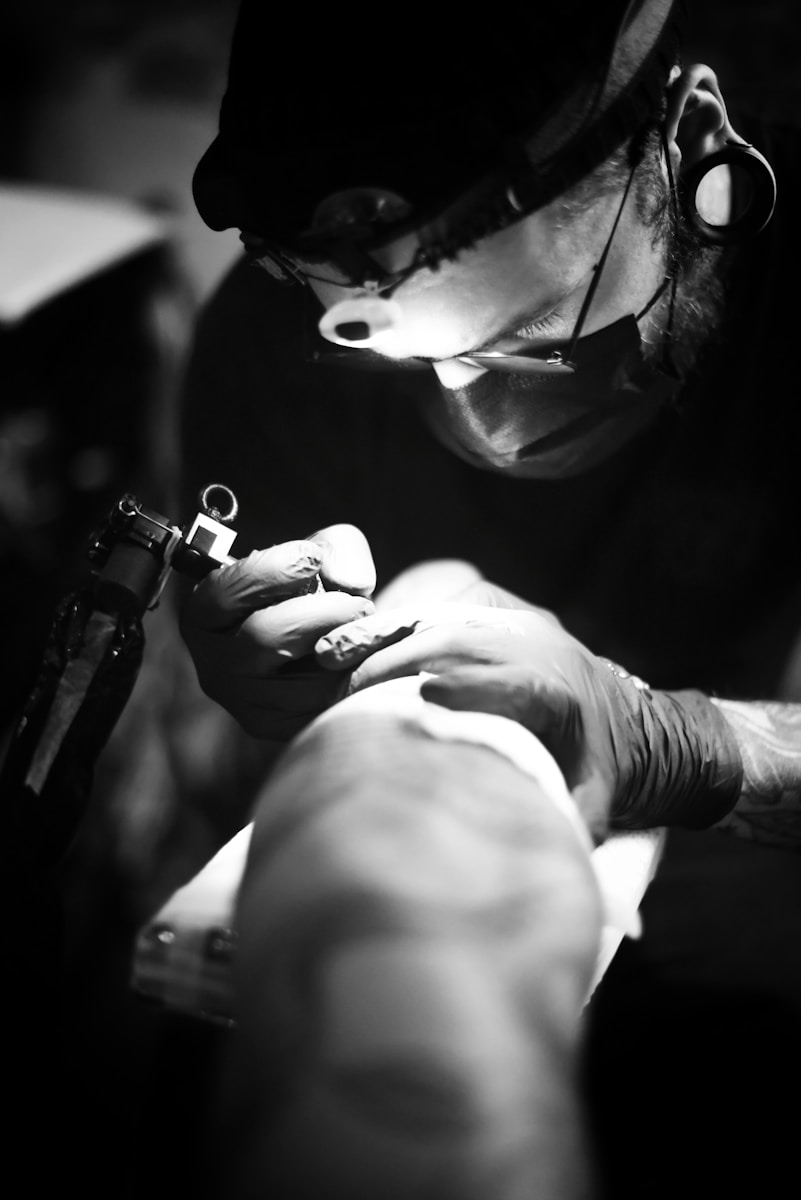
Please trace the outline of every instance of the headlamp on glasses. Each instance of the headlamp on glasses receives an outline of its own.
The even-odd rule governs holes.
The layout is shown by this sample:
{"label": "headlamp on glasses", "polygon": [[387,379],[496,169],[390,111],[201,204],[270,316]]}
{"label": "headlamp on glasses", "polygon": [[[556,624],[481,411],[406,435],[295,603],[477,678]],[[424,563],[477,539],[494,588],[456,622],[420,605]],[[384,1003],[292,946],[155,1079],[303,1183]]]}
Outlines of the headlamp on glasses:
{"label": "headlamp on glasses", "polygon": [[[615,0],[588,8],[577,0],[565,0],[554,10],[529,0],[514,9],[514,21],[488,25],[478,38],[470,22],[455,22],[452,8],[438,13],[428,0],[409,0],[390,45],[376,43],[374,30],[345,23],[335,9],[321,13],[311,40],[295,9],[277,10],[256,0],[241,0],[218,135],[198,165],[193,182],[195,203],[211,229],[239,228],[250,253],[279,278],[327,281],[364,292],[363,308],[338,314],[326,335],[342,345],[365,347],[392,328],[391,293],[416,270],[430,268],[563,195],[654,116],[678,52],[685,0]],[[265,70],[265,53],[296,45],[298,69],[288,73]],[[381,246],[393,242],[393,257],[407,235],[410,247],[400,269],[390,272],[379,262]],[[425,55],[412,79],[405,78],[401,67]],[[371,77],[383,79],[381,88],[364,86]]]}

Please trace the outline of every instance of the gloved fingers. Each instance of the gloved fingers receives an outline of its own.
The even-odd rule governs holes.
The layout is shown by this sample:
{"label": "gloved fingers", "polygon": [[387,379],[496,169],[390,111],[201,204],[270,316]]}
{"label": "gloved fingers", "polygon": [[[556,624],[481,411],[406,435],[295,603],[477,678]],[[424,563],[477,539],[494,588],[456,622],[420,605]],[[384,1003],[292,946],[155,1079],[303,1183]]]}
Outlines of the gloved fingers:
{"label": "gloved fingers", "polygon": [[486,712],[506,717],[517,722],[539,737],[556,758],[570,785],[576,783],[582,739],[581,716],[578,702],[568,688],[545,675],[531,669],[507,665],[477,665],[455,667],[421,683],[421,694],[424,699],[451,709]]}
{"label": "gloved fingers", "polygon": [[380,682],[424,673],[436,673],[449,670],[466,662],[490,662],[505,661],[508,654],[508,636],[500,642],[492,636],[494,631],[479,627],[440,627],[422,630],[369,654],[367,658],[352,670],[350,692],[359,691]]}
{"label": "gloved fingers", "polygon": [[187,638],[196,667],[200,671],[202,663],[217,671],[224,662],[224,673],[236,677],[262,677],[273,673],[286,663],[309,654],[321,635],[331,629],[373,612],[374,606],[369,599],[337,591],[322,591],[289,598],[251,613],[233,630],[215,630],[193,629]]}
{"label": "gloved fingers", "polygon": [[182,619],[183,624],[210,631],[231,629],[250,613],[290,596],[307,591],[315,582],[322,565],[324,555],[321,547],[313,540],[295,540],[253,552],[244,558],[213,571],[197,585],[187,603]]}
{"label": "gloved fingers", "polygon": [[365,536],[357,527],[350,524],[341,523],[326,527],[311,534],[309,540],[317,544],[321,554],[320,574],[326,586],[356,595],[371,596],[376,587],[376,570],[369,544]]}
{"label": "gloved fingers", "polygon": [[555,758],[594,841],[599,844],[606,835],[614,785],[601,769],[601,760],[593,754],[583,719],[579,700],[565,684],[527,668],[511,666],[476,665],[459,667],[421,682],[422,698],[453,710],[487,712],[514,720],[537,736]]}
{"label": "gloved fingers", "polygon": [[476,631],[493,631],[520,639],[526,636],[526,625],[518,619],[519,614],[512,610],[446,601],[423,606],[407,605],[374,614],[331,630],[315,646],[315,652],[321,664],[335,669],[354,668],[374,654],[413,636],[417,644],[409,643],[403,651],[398,650],[392,660],[400,664],[406,658],[407,670],[396,673],[411,674],[423,669],[433,670],[426,657],[433,652],[439,663],[440,659],[435,637],[428,637],[424,643],[417,640],[425,633],[439,632],[444,662],[452,663],[460,638],[464,641],[465,655],[468,660],[473,657],[471,646],[477,642]]}
{"label": "gloved fingers", "polygon": [[515,721],[539,736],[568,736],[572,731],[575,703],[569,693],[529,669],[506,665],[475,664],[456,666],[421,682],[421,694],[425,700],[456,710],[485,712],[503,716]]}
{"label": "gloved fingers", "polygon": [[[272,647],[278,661],[297,658],[311,653],[318,640],[334,627],[352,623],[373,614],[374,606],[371,599],[341,591],[323,591],[312,594],[294,597],[254,613],[249,616],[235,636],[255,641],[260,645]],[[345,662],[339,665],[345,667],[349,664]]]}

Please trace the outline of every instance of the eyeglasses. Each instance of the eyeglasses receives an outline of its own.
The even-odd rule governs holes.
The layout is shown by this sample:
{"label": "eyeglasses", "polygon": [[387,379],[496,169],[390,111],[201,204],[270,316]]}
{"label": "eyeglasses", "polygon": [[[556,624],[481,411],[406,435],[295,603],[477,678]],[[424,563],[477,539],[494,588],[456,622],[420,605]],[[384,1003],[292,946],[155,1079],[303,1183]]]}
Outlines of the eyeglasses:
{"label": "eyeglasses", "polygon": [[[576,373],[579,342],[631,189],[637,167],[636,162],[632,167],[607,240],[598,261],[592,268],[593,274],[570,338],[559,344],[512,353],[490,350],[453,357],[458,361],[490,371],[547,378],[557,376],[568,377]],[[388,372],[431,370],[432,360],[415,358],[391,359],[367,348],[337,346],[325,340],[310,323],[304,326],[306,337],[306,360],[316,364]],[[672,335],[678,276],[675,270],[666,272],[661,284],[639,312],[631,314],[585,338],[587,344],[621,324],[639,322],[670,287],[670,301],[665,335],[669,343]],[[677,226],[680,220],[677,192],[664,127],[661,132],[668,179],[668,193],[674,221]],[[389,291],[381,290],[383,295],[389,294],[417,267],[412,265],[391,282]]]}
{"label": "eyeglasses", "polygon": [[[603,272],[633,181],[636,168],[636,163],[631,170],[608,238],[597,263],[593,266],[593,274],[570,337],[566,342],[545,348],[541,347],[509,354],[494,350],[480,351],[455,357],[458,361],[490,371],[546,376],[573,374],[576,370],[575,353]],[[430,369],[433,364],[428,360],[411,358],[390,359],[368,348],[345,348],[333,345],[316,333],[313,345],[307,345],[307,359],[322,365],[354,367],[361,370],[394,371]],[[659,299],[670,282],[666,277],[661,285],[634,320],[639,320]]]}

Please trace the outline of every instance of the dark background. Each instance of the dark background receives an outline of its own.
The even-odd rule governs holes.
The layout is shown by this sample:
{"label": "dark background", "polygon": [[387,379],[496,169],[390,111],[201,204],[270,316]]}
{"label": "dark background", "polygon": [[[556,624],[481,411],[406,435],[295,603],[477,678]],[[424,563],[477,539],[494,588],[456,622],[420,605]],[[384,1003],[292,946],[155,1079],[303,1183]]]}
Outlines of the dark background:
{"label": "dark background", "polygon": [[[174,229],[184,260],[200,293],[212,285],[236,245],[236,238],[207,232],[194,213],[189,188],[193,165],[215,129],[218,101],[224,84],[228,42],[236,11],[235,0],[5,0],[0,55],[0,99],[5,117],[0,150],[0,175],[123,195],[170,211],[177,217]],[[686,56],[712,62],[725,93],[741,88],[778,104],[785,89],[797,89],[801,44],[801,14],[796,0],[688,0],[692,33]]]}
{"label": "dark background", "polygon": [[[2,722],[7,727],[30,682],[56,599],[85,575],[84,533],[106,510],[109,497],[142,485],[152,503],[170,505],[175,390],[194,314],[227,267],[239,245],[235,234],[210,234],[193,211],[190,188],[193,166],[214,133],[236,6],[233,0],[6,0],[0,22],[0,102],[3,114],[0,180],[130,199],[164,218],[168,253],[120,268],[14,332],[0,330],[0,578],[4,675]],[[60,950],[51,944],[53,929],[34,914],[8,907],[14,935],[34,947],[38,970],[9,984],[15,1009],[36,1011],[39,1025],[20,1022],[30,1042],[15,1036],[15,1021],[6,1026],[11,1052],[30,1062],[19,1094],[6,1097],[21,1117],[9,1160],[27,1173],[26,1191],[42,1195],[59,1186],[109,1200],[201,1194],[205,1160],[202,1127],[208,1064],[220,1034],[197,1022],[151,1010],[128,987],[131,939],[139,921],[204,857],[210,845],[203,819],[176,810],[175,779],[153,750],[170,689],[184,684],[189,706],[198,700],[179,665],[164,684],[161,639],[175,637],[168,614],[148,618],[150,641],[141,683],[101,766],[87,821],[58,883],[65,934]],[[794,0],[700,0],[691,4],[692,30],[686,57],[712,63],[727,99],[741,92],[778,112],[788,100],[798,110],[801,54],[801,4]],[[97,438],[99,428],[112,466],[101,487],[84,486],[64,468],[79,443]],[[39,408],[49,415],[37,458],[24,458],[9,430]],[[161,345],[142,347],[142,332],[155,311],[171,320],[165,392]],[[65,442],[55,414],[66,412],[72,442]],[[205,740],[214,748],[225,733],[224,723]],[[199,749],[188,748],[199,774],[204,768]],[[59,365],[47,375],[39,368],[44,358]],[[59,1058],[47,1048],[60,1043],[67,1047]],[[60,983],[51,996],[45,979]],[[83,305],[83,324],[71,325]],[[20,488],[31,503],[20,507]]]}

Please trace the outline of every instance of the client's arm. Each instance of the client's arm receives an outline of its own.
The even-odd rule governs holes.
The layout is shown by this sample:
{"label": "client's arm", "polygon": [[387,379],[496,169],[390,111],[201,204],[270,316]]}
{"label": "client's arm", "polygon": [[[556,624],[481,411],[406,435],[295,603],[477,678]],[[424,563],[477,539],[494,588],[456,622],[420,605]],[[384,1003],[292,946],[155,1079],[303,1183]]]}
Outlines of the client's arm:
{"label": "client's arm", "polygon": [[[582,831],[548,793],[548,786],[487,745],[432,735],[407,716],[349,709],[347,701],[299,737],[283,757],[261,796],[237,913],[239,944],[235,962],[236,1016],[227,1065],[225,1141],[232,1165],[222,1193],[234,1200],[279,1196],[291,1200],[506,1200],[523,1196],[547,1200],[582,1200],[592,1194],[592,1174],[578,1086],[582,1010],[595,965],[602,921],[599,891]],[[476,717],[438,709],[440,723]]]}

